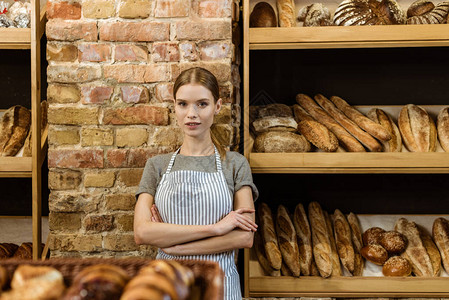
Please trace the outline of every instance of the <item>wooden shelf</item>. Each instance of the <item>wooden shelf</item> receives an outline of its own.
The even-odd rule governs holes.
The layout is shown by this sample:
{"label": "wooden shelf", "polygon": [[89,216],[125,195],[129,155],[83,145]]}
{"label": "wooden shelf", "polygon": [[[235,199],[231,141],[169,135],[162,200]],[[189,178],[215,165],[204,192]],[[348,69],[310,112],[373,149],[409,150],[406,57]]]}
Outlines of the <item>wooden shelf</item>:
{"label": "wooden shelf", "polygon": [[367,26],[338,26],[316,27],[271,28],[249,28],[249,50],[288,49],[353,48],[403,47],[426,47],[449,46],[449,24],[434,24],[432,25],[401,25]]}

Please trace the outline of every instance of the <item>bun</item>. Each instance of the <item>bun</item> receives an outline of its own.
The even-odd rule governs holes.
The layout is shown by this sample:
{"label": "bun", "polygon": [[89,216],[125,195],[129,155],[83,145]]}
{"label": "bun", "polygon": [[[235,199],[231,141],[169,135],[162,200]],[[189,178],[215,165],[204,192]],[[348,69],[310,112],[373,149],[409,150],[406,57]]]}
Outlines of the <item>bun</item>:
{"label": "bun", "polygon": [[318,26],[331,26],[332,24],[330,13],[327,7],[326,7],[321,3],[314,3],[304,7],[299,11],[298,16],[298,21],[303,23],[303,27]]}
{"label": "bun", "polygon": [[361,249],[361,254],[364,258],[373,263],[377,265],[382,265],[386,262],[388,258],[388,254],[386,250],[381,246],[377,244],[369,244]]}
{"label": "bun", "polygon": [[393,0],[385,0],[381,1],[373,0],[344,0],[337,8],[334,14],[333,21],[334,24],[340,26],[365,25],[385,25],[404,24],[406,19],[404,14],[401,8],[397,2]]}
{"label": "bun", "polygon": [[259,2],[254,6],[253,10],[250,15],[250,19],[249,26],[252,27],[277,27],[277,23],[276,16],[274,10],[270,4],[266,2]]}
{"label": "bun", "polygon": [[402,148],[402,140],[401,135],[399,129],[390,116],[381,109],[372,108],[367,114],[370,119],[384,127],[388,131],[392,138],[388,142],[382,141],[383,149],[384,152],[401,152]]}
{"label": "bun", "polygon": [[386,249],[389,254],[399,254],[405,251],[407,245],[407,241],[404,235],[396,231],[387,231],[382,234],[381,237],[380,241],[380,245]]}
{"label": "bun", "polygon": [[440,24],[445,23],[448,15],[449,9],[449,2],[444,2],[438,3],[436,6],[431,2],[427,0],[418,0],[411,4],[407,11],[407,24]]}
{"label": "bun", "polygon": [[311,231],[309,223],[303,206],[300,202],[296,207],[294,213],[293,222],[297,236],[297,240],[299,252],[299,261],[301,270],[301,274],[306,275],[306,276],[311,275],[312,269],[311,271],[312,265],[313,257],[311,237]]}
{"label": "bun", "polygon": [[295,5],[294,0],[276,0],[278,12],[279,20],[279,26],[282,27],[294,27],[296,26],[295,15]]}
{"label": "bun", "polygon": [[265,132],[257,136],[255,140],[254,147],[255,152],[277,153],[284,152],[307,152],[311,150],[310,143],[301,135],[290,132],[282,131],[268,131],[270,132]]}
{"label": "bun", "polygon": [[424,109],[418,106],[412,104],[408,104],[402,108],[399,115],[398,122],[399,128],[405,145],[410,152],[434,152],[436,148],[437,133],[435,125],[433,121]]}
{"label": "bun", "polygon": [[433,238],[439,250],[445,271],[449,273],[449,221],[444,218],[437,218],[434,222],[433,226],[432,231]]}
{"label": "bun", "polygon": [[283,205],[279,205],[277,211],[276,225],[278,241],[283,260],[288,268],[292,271],[293,276],[298,277],[300,276],[299,253],[299,249],[298,249],[296,232],[293,224],[286,209]]}
{"label": "bun", "polygon": [[278,242],[273,222],[271,210],[266,203],[261,203],[258,208],[258,214],[261,227],[261,232],[263,239],[266,254],[272,268],[277,270],[281,269],[282,260],[282,256],[278,246]]}
{"label": "bun", "polygon": [[386,261],[382,269],[382,273],[386,276],[400,276],[405,277],[410,275],[411,273],[411,266],[407,259],[404,258],[400,256],[393,256]]}
{"label": "bun", "polygon": [[438,137],[441,147],[445,150],[443,151],[449,152],[449,107],[446,107],[439,112],[437,120],[437,125]]}
{"label": "bun", "polygon": [[355,255],[352,240],[351,234],[351,230],[346,218],[340,210],[336,209],[334,213],[334,231],[337,251],[341,261],[343,265],[351,274],[354,273],[354,267]]}
{"label": "bun", "polygon": [[385,230],[381,228],[377,227],[371,227],[364,232],[362,238],[363,239],[363,243],[365,246],[373,244],[380,244],[380,241],[382,237],[382,234],[385,233]]}

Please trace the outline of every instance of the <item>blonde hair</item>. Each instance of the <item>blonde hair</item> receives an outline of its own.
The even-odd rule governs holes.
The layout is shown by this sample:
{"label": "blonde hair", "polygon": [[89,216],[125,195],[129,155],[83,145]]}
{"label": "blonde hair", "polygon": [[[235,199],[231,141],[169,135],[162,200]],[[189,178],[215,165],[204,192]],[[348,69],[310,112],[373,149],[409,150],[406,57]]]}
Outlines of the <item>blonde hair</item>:
{"label": "blonde hair", "polygon": [[[220,97],[219,96],[219,87],[218,82],[216,78],[211,72],[206,69],[199,67],[195,67],[183,71],[177,78],[174,84],[173,93],[176,100],[176,94],[179,88],[187,84],[192,84],[192,83],[201,85],[209,90],[212,94],[214,99],[214,103],[216,103]],[[219,153],[222,160],[226,159],[226,150],[215,135],[211,128],[210,132],[212,141]]]}

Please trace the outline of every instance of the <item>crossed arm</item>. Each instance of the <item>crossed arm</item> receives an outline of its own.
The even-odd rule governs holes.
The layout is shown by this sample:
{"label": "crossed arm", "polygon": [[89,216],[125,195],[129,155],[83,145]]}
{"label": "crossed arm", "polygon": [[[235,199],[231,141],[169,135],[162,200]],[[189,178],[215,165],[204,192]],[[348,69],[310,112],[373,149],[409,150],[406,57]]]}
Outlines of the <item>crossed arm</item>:
{"label": "crossed arm", "polygon": [[218,253],[239,248],[248,248],[252,246],[253,240],[253,232],[258,228],[254,221],[254,206],[250,187],[244,186],[234,194],[234,210],[216,224],[206,225],[182,225],[163,223],[154,205],[154,199],[151,195],[144,193],[139,196],[135,209],[134,226],[134,233],[136,244],[149,244],[163,249],[167,254],[178,255],[195,255]]}

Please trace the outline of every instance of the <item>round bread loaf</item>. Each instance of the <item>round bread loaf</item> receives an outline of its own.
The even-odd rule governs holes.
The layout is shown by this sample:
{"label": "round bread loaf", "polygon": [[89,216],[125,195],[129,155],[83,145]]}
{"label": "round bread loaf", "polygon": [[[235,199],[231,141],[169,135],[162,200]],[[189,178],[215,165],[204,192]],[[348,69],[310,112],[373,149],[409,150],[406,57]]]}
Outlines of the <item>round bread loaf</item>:
{"label": "round bread loaf", "polygon": [[303,23],[303,27],[318,26],[331,26],[332,22],[329,10],[321,3],[314,3],[304,7],[299,11],[298,16],[298,21]]}
{"label": "round bread loaf", "polygon": [[371,227],[364,232],[362,236],[363,243],[365,246],[373,244],[380,244],[380,241],[383,233],[385,233],[385,230],[379,227]]}
{"label": "round bread loaf", "polygon": [[388,258],[388,254],[386,250],[381,246],[377,244],[371,244],[366,246],[361,249],[361,254],[364,258],[373,263],[377,265],[382,265],[386,262]]}
{"label": "round bread loaf", "polygon": [[380,1],[374,0],[344,0],[337,8],[334,15],[333,22],[335,25],[342,26],[365,25],[385,25],[404,24],[406,20],[405,15],[398,3],[394,0],[384,0]]}
{"label": "round bread loaf", "polygon": [[385,277],[386,276],[401,276],[405,277],[410,275],[411,273],[411,266],[407,259],[404,258],[400,256],[393,256],[387,260],[383,266],[382,271]]}
{"label": "round bread loaf", "polygon": [[441,110],[438,115],[437,121],[437,125],[438,137],[441,147],[447,152],[449,152],[449,107],[446,107]]}
{"label": "round bread loaf", "polygon": [[286,131],[268,131],[260,134],[256,137],[254,145],[254,150],[257,152],[275,153],[298,152],[306,152],[310,151],[311,147],[309,143],[304,136],[294,133]]}
{"label": "round bread loaf", "polygon": [[431,2],[427,0],[418,0],[411,4],[407,11],[407,24],[440,24],[445,23],[449,12],[449,2],[442,2],[437,4],[436,6]]}
{"label": "round bread loaf", "polygon": [[407,241],[405,236],[400,233],[396,231],[387,231],[389,232],[385,232],[381,235],[380,244],[380,245],[386,249],[389,254],[399,254],[405,251],[405,250],[407,246]]}
{"label": "round bread loaf", "polygon": [[250,27],[277,27],[277,24],[276,15],[273,8],[269,3],[265,2],[259,2],[254,6],[253,10],[250,15]]}

